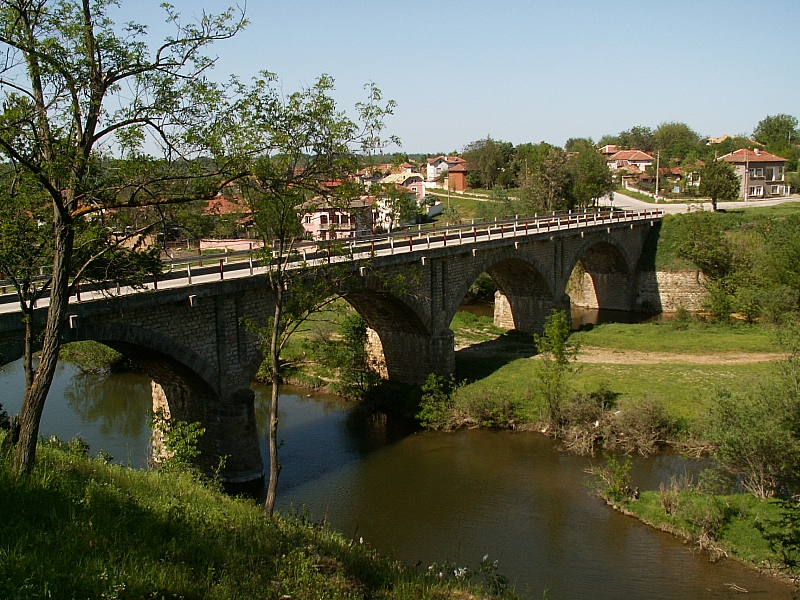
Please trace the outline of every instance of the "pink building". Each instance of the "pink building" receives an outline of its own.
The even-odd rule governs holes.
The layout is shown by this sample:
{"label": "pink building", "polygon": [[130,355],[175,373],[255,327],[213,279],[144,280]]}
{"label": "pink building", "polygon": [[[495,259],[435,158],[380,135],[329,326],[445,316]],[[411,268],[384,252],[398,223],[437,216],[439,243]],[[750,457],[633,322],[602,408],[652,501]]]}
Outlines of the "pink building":
{"label": "pink building", "polygon": [[402,186],[415,193],[418,202],[425,198],[426,190],[423,178],[420,173],[405,171],[401,173],[389,175],[381,179],[380,183],[385,184],[393,184]]}

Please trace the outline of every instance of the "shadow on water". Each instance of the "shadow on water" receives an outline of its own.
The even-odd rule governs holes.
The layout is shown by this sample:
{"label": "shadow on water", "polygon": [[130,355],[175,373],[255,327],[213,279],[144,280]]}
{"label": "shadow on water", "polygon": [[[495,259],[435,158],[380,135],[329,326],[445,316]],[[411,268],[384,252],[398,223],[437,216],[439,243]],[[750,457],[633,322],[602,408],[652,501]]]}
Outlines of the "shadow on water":
{"label": "shadow on water", "polygon": [[[370,454],[399,442],[419,429],[415,421],[407,415],[407,410],[415,413],[419,398],[419,389],[402,386],[383,386],[383,393],[376,393],[363,402],[353,403],[336,396],[316,392],[312,395],[307,390],[282,386],[279,402],[279,457],[281,464],[291,468],[282,469],[278,489],[279,495],[328,477],[333,473],[363,460]],[[267,386],[256,385],[256,417],[263,463],[266,471],[269,467],[268,436],[269,390]],[[225,485],[227,492],[264,500],[266,480],[243,485]]]}

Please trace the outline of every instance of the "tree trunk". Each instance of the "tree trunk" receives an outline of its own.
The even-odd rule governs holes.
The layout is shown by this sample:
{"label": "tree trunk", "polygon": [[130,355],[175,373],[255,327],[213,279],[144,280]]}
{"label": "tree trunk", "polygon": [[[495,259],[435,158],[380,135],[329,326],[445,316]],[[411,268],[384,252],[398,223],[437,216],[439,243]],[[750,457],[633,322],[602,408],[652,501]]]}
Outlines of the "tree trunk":
{"label": "tree trunk", "polygon": [[[275,308],[270,341],[270,354],[272,383],[269,422],[269,457],[270,461],[268,486],[264,504],[264,513],[270,516],[273,514],[276,498],[276,493],[281,466],[278,461],[278,444],[277,440],[278,422],[279,374],[279,353],[278,349],[280,326],[282,311],[282,302],[283,288],[280,277],[276,277],[277,284],[273,286],[275,293]],[[278,269],[282,268],[279,264]]]}
{"label": "tree trunk", "polygon": [[31,382],[26,388],[20,414],[20,432],[14,459],[14,470],[19,473],[28,473],[33,469],[40,422],[45,403],[53,378],[60,350],[62,326],[66,318],[68,299],[70,265],[74,239],[74,234],[71,224],[65,223],[56,210],[54,230],[55,238],[55,247],[52,286],[40,360]]}
{"label": "tree trunk", "polygon": [[716,197],[712,197],[711,200],[712,206],[712,210],[713,212],[717,212],[718,208],[717,207],[717,199]]}

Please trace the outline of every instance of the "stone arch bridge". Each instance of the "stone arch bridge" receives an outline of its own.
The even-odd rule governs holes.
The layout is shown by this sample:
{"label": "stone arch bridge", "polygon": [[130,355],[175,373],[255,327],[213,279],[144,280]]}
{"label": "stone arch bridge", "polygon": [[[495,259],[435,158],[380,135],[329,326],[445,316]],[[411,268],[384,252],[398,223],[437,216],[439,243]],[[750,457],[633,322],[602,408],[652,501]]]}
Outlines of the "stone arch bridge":
{"label": "stone arch bridge", "polygon": [[[387,378],[409,383],[421,383],[430,372],[445,375],[455,371],[455,354],[450,323],[471,284],[486,271],[499,289],[495,305],[495,324],[527,332],[540,332],[546,316],[554,309],[569,310],[568,282],[577,264],[591,281],[592,300],[599,308],[636,310],[636,290],[647,243],[657,235],[660,211],[575,214],[404,232],[352,243],[347,264],[357,271],[364,283],[343,296],[367,320],[375,349],[383,354]],[[220,455],[229,457],[222,478],[230,483],[260,479],[263,471],[250,384],[262,358],[256,339],[245,327],[246,320],[265,325],[274,305],[265,280],[251,261],[224,273],[222,261],[218,277],[190,273],[161,282],[157,290],[71,303],[63,341],[95,340],[111,347],[132,360],[152,377],[154,405],[166,405],[173,417],[192,422],[199,421],[207,429],[200,446],[203,469],[211,470]],[[20,315],[7,309],[0,312],[0,353],[3,365],[22,356],[22,325]],[[402,274],[407,282],[400,293],[386,289],[384,280]],[[326,262],[332,259],[321,246],[308,262]],[[369,257],[367,264],[356,259]]]}

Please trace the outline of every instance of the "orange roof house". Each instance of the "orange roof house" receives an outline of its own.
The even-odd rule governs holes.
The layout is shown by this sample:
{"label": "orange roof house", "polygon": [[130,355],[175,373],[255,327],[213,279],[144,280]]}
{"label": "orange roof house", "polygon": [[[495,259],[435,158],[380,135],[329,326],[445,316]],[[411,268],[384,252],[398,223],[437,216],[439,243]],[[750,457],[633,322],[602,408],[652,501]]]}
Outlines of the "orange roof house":
{"label": "orange roof house", "polygon": [[785,182],[785,167],[786,159],[757,148],[752,150],[746,148],[742,148],[720,157],[719,160],[724,160],[732,164],[741,181],[740,197],[745,200],[770,198],[775,197],[788,197],[791,192],[790,186]]}

